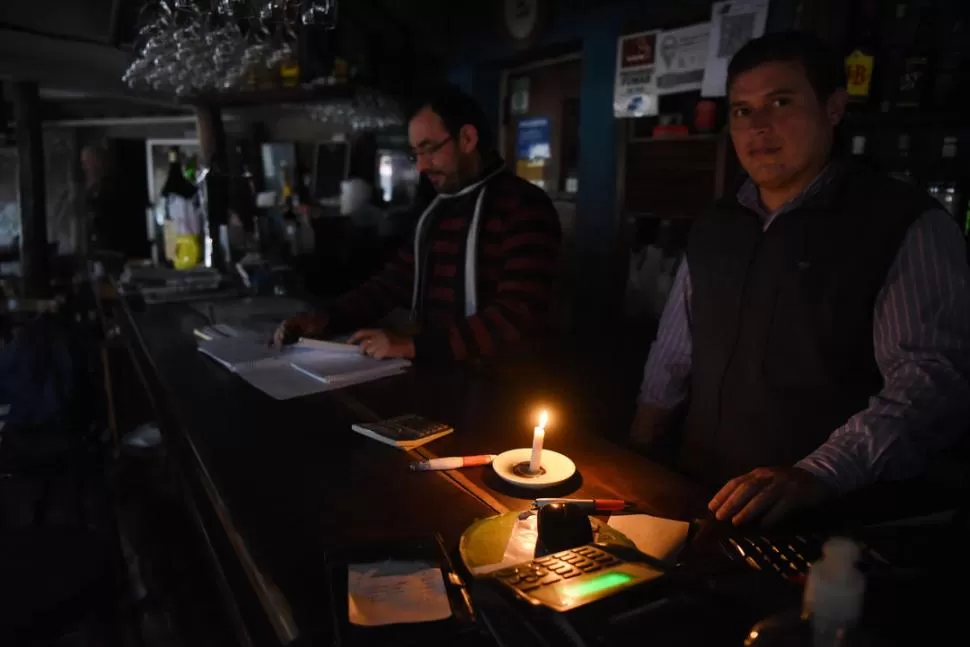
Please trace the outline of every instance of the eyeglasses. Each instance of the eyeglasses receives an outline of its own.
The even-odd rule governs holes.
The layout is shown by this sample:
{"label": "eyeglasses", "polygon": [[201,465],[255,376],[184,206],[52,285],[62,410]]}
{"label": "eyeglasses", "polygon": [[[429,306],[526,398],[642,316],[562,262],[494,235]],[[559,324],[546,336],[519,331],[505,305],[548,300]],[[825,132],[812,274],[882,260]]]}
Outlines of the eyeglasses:
{"label": "eyeglasses", "polygon": [[427,145],[418,150],[412,150],[409,156],[410,162],[417,162],[418,159],[425,157],[432,156],[444,147],[447,143],[451,142],[453,137],[449,136],[437,143]]}

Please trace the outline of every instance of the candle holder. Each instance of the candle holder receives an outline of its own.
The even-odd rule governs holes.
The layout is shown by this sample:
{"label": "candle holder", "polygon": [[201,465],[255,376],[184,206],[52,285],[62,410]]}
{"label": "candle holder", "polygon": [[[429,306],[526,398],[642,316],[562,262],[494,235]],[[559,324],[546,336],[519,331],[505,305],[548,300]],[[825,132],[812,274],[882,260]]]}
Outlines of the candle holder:
{"label": "candle holder", "polygon": [[492,466],[497,475],[505,481],[516,486],[532,489],[539,489],[559,485],[573,476],[576,470],[575,464],[567,456],[548,449],[543,449],[539,471],[535,473],[529,472],[531,453],[531,448],[520,448],[507,451],[500,454],[493,460]]}
{"label": "candle holder", "polygon": [[536,472],[531,471],[531,461],[527,460],[513,465],[512,470],[516,475],[525,478],[534,478],[545,474],[547,472],[541,464]]}

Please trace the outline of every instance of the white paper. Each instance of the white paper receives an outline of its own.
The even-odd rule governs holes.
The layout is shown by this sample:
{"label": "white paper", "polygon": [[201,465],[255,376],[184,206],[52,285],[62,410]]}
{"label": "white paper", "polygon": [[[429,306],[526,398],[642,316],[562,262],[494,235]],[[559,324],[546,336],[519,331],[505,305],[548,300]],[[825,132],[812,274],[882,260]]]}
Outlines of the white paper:
{"label": "white paper", "polygon": [[365,564],[351,564],[348,568],[348,607],[349,621],[353,624],[363,626],[377,626],[390,624],[428,622],[446,619],[452,615],[441,570],[421,562],[388,561]]}
{"label": "white paper", "polygon": [[251,385],[273,398],[279,400],[284,400],[318,393],[329,390],[327,385],[294,369],[288,364],[282,364],[262,365],[257,368],[237,373],[240,377]]}
{"label": "white paper", "polygon": [[410,361],[402,359],[379,360],[361,354],[331,353],[324,351],[310,356],[300,357],[291,362],[292,368],[329,385],[346,383],[351,381],[375,379],[400,372],[410,366]]}
{"label": "white paper", "polygon": [[655,50],[659,31],[654,30],[623,36],[618,40],[615,85],[614,84],[614,115],[619,118],[652,116],[658,114],[657,95],[650,93],[655,90],[654,79],[656,63]]}
{"label": "white paper", "polygon": [[728,64],[733,56],[745,43],[764,34],[767,17],[769,0],[745,0],[736,2],[715,2],[712,7],[710,27],[710,37],[702,89],[702,97],[717,97],[726,95],[726,81]]}
{"label": "white paper", "polygon": [[688,522],[669,519],[643,514],[632,514],[630,515],[611,515],[607,525],[623,534],[635,544],[638,550],[662,561],[674,561],[677,554],[686,542],[689,526]]}
{"label": "white paper", "polygon": [[370,374],[334,382],[329,384],[296,369],[288,363],[262,363],[237,373],[242,379],[269,396],[278,400],[285,400],[334,390],[401,373],[403,369],[382,373],[378,375]]}
{"label": "white paper", "polygon": [[702,86],[707,55],[710,27],[710,23],[702,23],[678,29],[663,32],[658,36],[657,58],[651,93],[658,95],[662,95],[699,90]]}
{"label": "white paper", "polygon": [[350,354],[360,354],[360,347],[356,345],[347,343],[306,338],[301,338],[297,345],[301,347],[310,348],[323,351],[327,351],[335,353]]}
{"label": "white paper", "polygon": [[285,364],[298,360],[313,360],[332,355],[326,351],[322,351],[299,344],[289,346],[279,349],[270,346],[268,338],[262,335],[241,333],[235,337],[216,337],[210,340],[203,340],[198,343],[198,350],[214,359],[231,370],[237,372],[251,369],[258,365],[270,364]]}

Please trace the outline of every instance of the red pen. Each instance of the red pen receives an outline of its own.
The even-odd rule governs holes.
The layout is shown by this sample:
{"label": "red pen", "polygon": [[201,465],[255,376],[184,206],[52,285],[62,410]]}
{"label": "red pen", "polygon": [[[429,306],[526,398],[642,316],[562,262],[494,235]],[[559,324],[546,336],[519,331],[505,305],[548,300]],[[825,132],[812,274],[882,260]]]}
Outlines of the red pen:
{"label": "red pen", "polygon": [[617,512],[626,510],[630,505],[622,499],[579,499],[557,498],[540,498],[535,500],[534,505],[536,508],[555,503],[567,503],[580,506],[582,508],[591,512]]}
{"label": "red pen", "polygon": [[414,462],[410,464],[410,470],[415,471],[450,470],[468,467],[486,465],[490,464],[496,457],[496,455],[480,455],[476,456],[436,458],[424,461]]}

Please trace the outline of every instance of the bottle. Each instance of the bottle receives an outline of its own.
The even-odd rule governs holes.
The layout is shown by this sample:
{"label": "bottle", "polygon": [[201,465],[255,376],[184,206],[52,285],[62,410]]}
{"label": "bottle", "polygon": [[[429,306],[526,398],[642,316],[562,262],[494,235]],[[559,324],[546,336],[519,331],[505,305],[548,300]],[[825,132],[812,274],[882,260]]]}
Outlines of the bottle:
{"label": "bottle", "polygon": [[894,168],[890,171],[890,175],[895,178],[910,183],[915,182],[910,167],[910,145],[911,139],[909,134],[903,133],[898,135],[897,144],[896,159],[894,164]]}
{"label": "bottle", "polygon": [[288,165],[284,160],[280,164],[281,197],[280,201],[282,226],[285,246],[284,252],[293,258],[299,254],[299,233],[300,221],[295,209],[297,205],[296,193],[291,180]]}
{"label": "bottle", "polygon": [[857,163],[866,164],[868,163],[868,157],[866,152],[867,138],[865,134],[857,134],[852,136],[851,141],[851,152],[852,160]]}
{"label": "bottle", "polygon": [[893,106],[897,109],[909,110],[919,108],[928,97],[927,90],[931,82],[931,66],[934,50],[933,17],[929,6],[924,5],[908,20],[915,21],[916,32],[910,45],[905,49],[897,77]]}
{"label": "bottle", "polygon": [[964,213],[960,188],[960,170],[957,164],[957,148],[958,138],[951,135],[942,137],[942,145],[937,167],[934,172],[934,181],[930,183],[927,189],[930,195],[939,201],[945,210],[959,222],[960,215]]}
{"label": "bottle", "polygon": [[164,241],[164,257],[175,264],[176,268],[183,269],[195,266],[202,260],[199,237],[201,233],[199,220],[195,203],[197,192],[196,187],[186,179],[182,166],[179,147],[172,147],[169,151],[169,168],[160,194],[163,207],[163,231],[159,239]]}
{"label": "bottle", "polygon": [[867,636],[858,627],[865,590],[865,578],[856,565],[860,556],[859,546],[851,540],[844,538],[832,538],[823,546],[823,557],[811,566],[804,590],[801,613],[793,611],[772,616],[758,623],[752,628],[744,642],[745,647],[852,647],[867,644]]}
{"label": "bottle", "polygon": [[942,9],[943,14],[939,22],[940,32],[938,39],[940,45],[932,96],[934,108],[943,109],[951,109],[962,104],[966,94],[968,56],[970,56],[970,47],[967,42],[970,35],[970,19],[965,8],[950,4]]}

